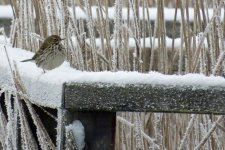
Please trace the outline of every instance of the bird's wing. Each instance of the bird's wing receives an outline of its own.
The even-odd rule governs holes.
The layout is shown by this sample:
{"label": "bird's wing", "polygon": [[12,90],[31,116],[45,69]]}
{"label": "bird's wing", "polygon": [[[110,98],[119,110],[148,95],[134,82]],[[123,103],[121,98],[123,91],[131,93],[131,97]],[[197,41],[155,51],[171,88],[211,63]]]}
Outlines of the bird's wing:
{"label": "bird's wing", "polygon": [[41,45],[40,49],[35,53],[35,55],[31,58],[35,60],[38,56],[41,56],[46,49],[46,43],[45,42]]}
{"label": "bird's wing", "polygon": [[34,60],[43,53],[44,49],[39,49],[32,58]]}

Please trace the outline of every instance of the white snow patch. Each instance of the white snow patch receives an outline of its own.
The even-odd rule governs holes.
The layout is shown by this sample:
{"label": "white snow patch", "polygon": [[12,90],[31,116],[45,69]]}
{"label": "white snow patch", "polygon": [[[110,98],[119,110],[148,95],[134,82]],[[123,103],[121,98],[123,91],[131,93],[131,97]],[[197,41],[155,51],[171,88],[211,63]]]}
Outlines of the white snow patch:
{"label": "white snow patch", "polygon": [[[10,42],[10,39],[6,37],[5,37],[2,35],[0,35],[0,44],[6,44]],[[1,34],[1,33],[0,32],[0,34]]]}
{"label": "white snow patch", "polygon": [[[4,6],[0,6],[0,12],[1,10],[0,17],[1,18],[13,18],[13,12],[11,6],[7,5],[7,6],[2,5]],[[164,17],[166,21],[173,21],[174,19],[175,13],[175,9],[173,8],[166,8],[165,6],[164,11]],[[75,8],[76,18],[79,19],[87,19],[87,15],[86,14],[80,7],[76,6]],[[156,20],[157,18],[157,8],[153,7],[152,8],[148,8],[149,13],[150,17],[149,15],[150,20]],[[108,10],[108,15],[109,19],[114,19],[115,9],[114,7],[109,7]],[[93,19],[97,19],[97,9],[100,9],[96,6],[92,6],[91,8],[92,14]],[[147,14],[147,10],[145,7],[145,18],[143,15],[143,9],[144,8],[140,7],[139,8],[140,19],[146,19],[148,18]],[[189,21],[193,21],[194,19],[194,9],[192,8],[188,8],[189,16]],[[126,8],[122,8],[122,19],[125,20],[127,19],[128,13],[128,9]],[[208,13],[210,19],[213,15],[213,10],[214,9],[210,8],[204,13]],[[181,12],[179,9],[177,12],[177,20],[180,21],[181,21]],[[133,19],[134,15],[133,14],[132,9],[130,9],[130,19]],[[220,19],[222,19],[224,15],[224,9],[221,9],[221,14]],[[73,15],[73,11],[71,7],[69,9],[71,15]],[[200,11],[201,19],[203,18],[202,11]],[[104,11],[103,12],[103,17],[106,18]],[[103,10],[107,10],[103,7],[102,6]]]}
{"label": "white snow patch", "polygon": [[[85,82],[92,83],[97,83],[95,82],[104,83],[115,84],[118,86],[123,86],[126,84],[149,84],[154,85],[177,86],[193,86],[193,88],[204,88],[204,89],[215,86],[221,87],[225,87],[225,80],[223,77],[215,76],[210,76],[208,77],[202,74],[173,75],[164,75],[160,73],[154,72],[145,73],[131,72],[122,71],[114,72],[107,71],[97,72],[93,72],[81,71],[74,69],[70,67],[68,62],[65,62],[59,67],[50,71],[47,71],[44,75],[42,69],[38,68],[34,63],[30,62],[19,62],[22,60],[30,58],[34,55],[32,54],[34,53],[23,50],[19,48],[13,48],[7,45],[7,49],[10,59],[12,65],[14,60],[16,63],[23,82],[26,88],[28,95],[33,103],[48,107],[55,108],[61,107],[62,91],[62,87],[64,82],[70,83],[77,82],[81,83]],[[3,45],[0,44],[0,86],[5,85],[12,86],[12,82],[10,78],[9,64],[8,63]]]}
{"label": "white snow patch", "polygon": [[12,7],[9,5],[0,5],[0,18],[13,18],[13,14]]}
{"label": "white snow patch", "polygon": [[[147,9],[148,9],[149,13],[149,19],[152,20],[156,20],[157,18],[157,8],[155,7],[147,8],[144,9],[145,11],[145,18],[143,15],[143,11],[143,7],[139,7],[139,17],[141,20],[144,19],[148,19],[147,13]],[[165,6],[164,11],[164,17],[166,21],[173,21],[174,19],[175,13],[175,9],[173,8],[166,8]],[[86,20],[87,16],[83,10],[79,7],[75,7],[76,18],[79,19],[81,18]],[[115,16],[115,7],[109,7],[108,10],[108,17],[113,20]],[[92,15],[93,19],[97,19],[97,10],[100,7],[94,6],[91,7]],[[188,8],[189,17],[189,21],[194,21],[194,8]],[[127,20],[128,14],[128,9],[124,7],[123,9],[122,7],[122,18],[123,20]],[[214,9],[211,8],[207,9],[207,11],[210,19],[213,15],[213,10]],[[177,12],[177,21],[181,21],[182,17],[181,16],[181,12],[179,9]],[[134,15],[132,10],[130,7],[130,19],[134,19]],[[105,7],[101,7],[103,8],[103,17],[106,18],[106,16],[104,12],[106,10]],[[222,19],[224,14],[223,15],[224,9],[221,9],[221,14],[220,18]],[[72,8],[69,8],[70,14],[73,15],[73,11]],[[202,11],[200,11],[201,19],[203,18]],[[205,12],[206,14],[206,11]]]}
{"label": "white snow patch", "polygon": [[85,137],[85,134],[84,127],[80,121],[79,120],[75,120],[74,122],[73,120],[73,123],[65,127],[66,128],[66,132],[67,132],[71,130],[72,130],[74,137],[75,137],[76,143],[78,150],[80,150],[84,149],[85,145],[85,140],[84,142]]}
{"label": "white snow patch", "polygon": [[[144,38],[141,38],[140,41],[140,47],[144,48],[145,45],[145,48],[158,48],[159,46],[158,42],[159,40],[158,38],[148,37]],[[134,38],[130,37],[127,42],[129,46],[127,47],[131,48],[135,48],[136,47],[136,43]],[[174,48],[180,48],[185,46],[183,45],[182,47],[181,42],[181,38],[175,38],[174,41]],[[168,37],[166,37],[165,47],[166,46],[168,48],[172,48],[173,39]],[[100,38],[96,38],[96,46],[98,47],[102,47],[102,42]],[[207,48],[208,46],[206,38],[205,37],[202,48],[203,47]],[[196,45],[198,46],[200,42],[199,41],[198,36],[196,36]],[[114,39],[113,38],[110,42],[110,46],[113,47],[114,43]],[[194,39],[192,36],[191,41],[191,45],[193,48],[193,43]],[[87,37],[86,41],[89,45],[90,43],[90,39],[88,38]],[[104,44],[106,44],[106,40],[104,38]],[[144,46],[144,42],[145,40],[145,44]],[[152,46],[151,44],[152,41]],[[199,34],[201,34],[200,32]]]}
{"label": "white snow patch", "polygon": [[[140,41],[140,46],[143,48],[145,45],[145,48],[155,48],[159,47],[158,42],[159,41],[158,38],[148,37],[144,38],[141,38]],[[134,38],[130,37],[128,40],[128,42],[129,48],[133,48],[136,47],[136,43]],[[181,39],[179,38],[175,38],[174,41],[174,48],[180,48],[181,46]],[[168,37],[166,37],[166,42],[165,44],[167,48],[172,48],[172,43],[173,39]],[[98,47],[102,47],[102,42],[100,38],[96,38],[96,46]],[[113,38],[110,42],[111,47],[113,47],[114,43],[114,39]],[[90,43],[90,39],[88,38],[87,37],[86,41],[89,45]],[[106,44],[106,39],[104,39],[104,44]],[[145,40],[145,44],[144,46],[144,42]],[[151,42],[152,40],[152,44],[151,46]],[[198,42],[197,43],[198,45]]]}

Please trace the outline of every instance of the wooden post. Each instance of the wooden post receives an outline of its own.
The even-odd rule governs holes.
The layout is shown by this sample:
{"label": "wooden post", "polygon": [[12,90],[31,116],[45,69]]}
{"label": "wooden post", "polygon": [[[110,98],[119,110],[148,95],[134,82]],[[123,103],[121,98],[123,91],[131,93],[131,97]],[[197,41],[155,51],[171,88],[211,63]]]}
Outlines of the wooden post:
{"label": "wooden post", "polygon": [[196,113],[225,114],[225,91],[223,87],[209,87],[177,86],[154,85],[148,84],[124,84],[124,85],[104,83],[65,83],[63,89],[63,106],[66,111],[65,116],[65,126],[71,123],[75,120],[80,120],[85,129],[85,135],[86,149],[98,150],[101,149],[113,150],[114,149],[116,113],[117,111],[160,112]]}
{"label": "wooden post", "polygon": [[71,109],[67,107],[66,106],[68,99],[69,94],[67,91],[67,87],[65,83],[64,85],[63,100],[63,105],[65,112],[63,121],[64,119],[65,126],[71,124],[74,120],[78,120],[83,124],[85,131],[85,150],[98,150],[102,149],[113,150],[115,149],[115,139],[116,119],[116,112],[100,111],[89,111],[87,110],[83,111],[79,111],[75,109]]}

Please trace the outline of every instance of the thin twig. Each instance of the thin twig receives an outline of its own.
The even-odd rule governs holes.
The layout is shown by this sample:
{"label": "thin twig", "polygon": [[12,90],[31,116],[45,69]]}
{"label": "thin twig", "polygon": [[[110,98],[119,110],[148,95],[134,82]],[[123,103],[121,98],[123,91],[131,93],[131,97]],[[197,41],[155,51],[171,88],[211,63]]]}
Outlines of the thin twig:
{"label": "thin twig", "polygon": [[217,126],[217,125],[224,117],[225,116],[221,116],[216,120],[218,121],[214,122],[211,128],[203,138],[200,142],[194,149],[194,150],[198,150],[202,147],[212,134],[215,130]]}

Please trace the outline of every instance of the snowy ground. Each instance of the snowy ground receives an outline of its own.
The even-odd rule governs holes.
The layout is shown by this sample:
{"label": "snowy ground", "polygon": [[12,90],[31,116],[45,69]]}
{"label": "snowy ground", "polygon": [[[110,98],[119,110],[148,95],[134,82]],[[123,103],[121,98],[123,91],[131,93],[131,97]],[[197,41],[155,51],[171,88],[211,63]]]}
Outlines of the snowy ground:
{"label": "snowy ground", "polygon": [[[207,88],[212,86],[216,86],[225,87],[225,79],[222,77],[217,77],[213,76],[209,77],[199,74],[188,74],[183,76],[177,75],[165,75],[155,72],[144,73],[132,72],[123,72],[125,71],[113,72],[106,71],[100,72],[85,72],[74,69],[69,66],[68,62],[66,62],[62,65],[54,70],[47,71],[44,75],[42,69],[36,67],[34,63],[30,62],[22,63],[21,60],[27,59],[32,57],[33,53],[17,48],[12,48],[8,45],[6,48],[8,52],[11,63],[15,62],[17,64],[19,72],[22,78],[22,80],[33,103],[52,108],[60,107],[61,105],[62,86],[64,82],[90,82],[88,83],[100,82],[112,84],[117,84],[117,86],[124,86],[124,84],[147,84],[156,85],[161,84],[167,86],[192,86],[195,88]],[[10,76],[9,66],[5,52],[3,44],[0,44],[0,86],[3,87],[3,86],[7,87],[12,86],[11,75]]]}
{"label": "snowy ground", "polygon": [[[0,6],[0,18],[13,18],[13,14],[11,6]],[[166,21],[173,21],[174,19],[175,13],[175,9],[173,8],[164,8],[164,17]],[[77,19],[84,18],[82,19],[86,19],[87,17],[87,16],[83,10],[79,7],[75,7],[75,12]],[[149,13],[150,17],[150,20],[156,20],[157,18],[157,8],[148,8]],[[109,19],[114,19],[115,10],[114,7],[109,7],[108,10]],[[192,8],[188,8],[189,16],[189,21],[193,21],[194,19],[194,9]],[[93,19],[97,19],[97,13],[96,9],[99,7],[91,7]],[[127,8],[123,8],[122,11],[122,17],[125,21],[126,20],[128,15],[127,12]],[[146,18],[147,20],[147,11],[145,11],[145,17],[143,17],[143,10],[141,6],[139,9],[140,19]],[[210,19],[213,15],[213,10],[214,9],[210,8],[206,10],[209,17]],[[177,15],[177,20],[180,21],[181,21],[181,13],[179,9],[178,8]],[[224,9],[222,9],[220,18],[222,19],[224,14]],[[134,16],[132,13],[132,9],[130,14],[130,18],[131,20]],[[69,8],[70,11],[73,16],[73,13],[72,8]],[[200,11],[201,15],[201,18],[203,18],[202,15],[202,11]],[[103,15],[105,16],[104,12]]]}

